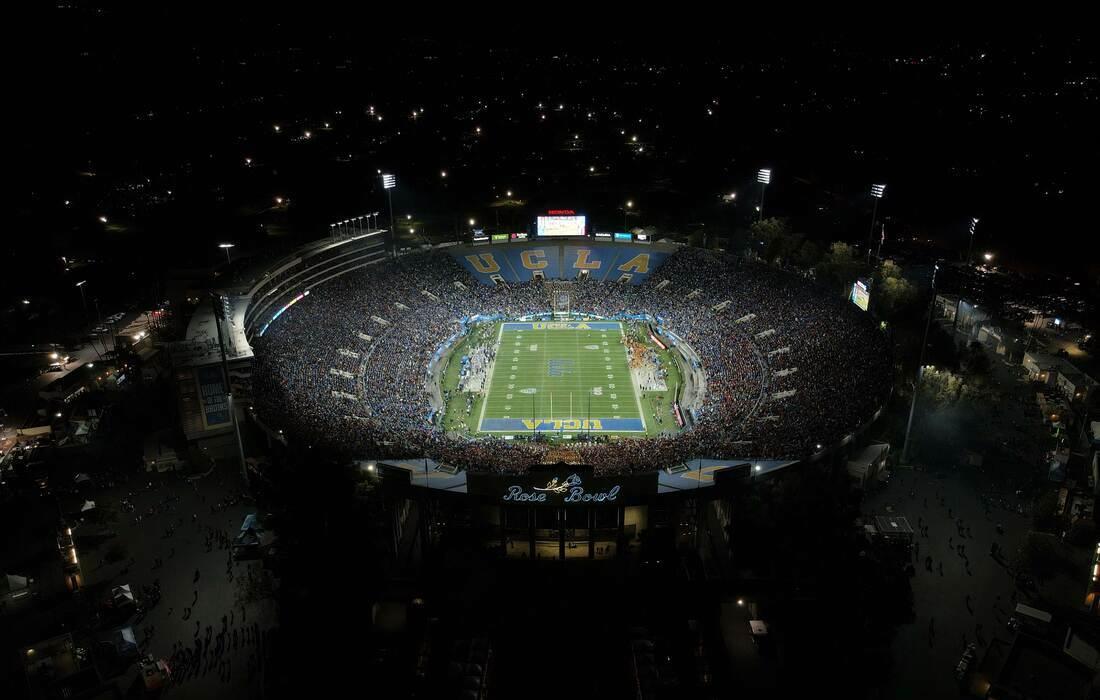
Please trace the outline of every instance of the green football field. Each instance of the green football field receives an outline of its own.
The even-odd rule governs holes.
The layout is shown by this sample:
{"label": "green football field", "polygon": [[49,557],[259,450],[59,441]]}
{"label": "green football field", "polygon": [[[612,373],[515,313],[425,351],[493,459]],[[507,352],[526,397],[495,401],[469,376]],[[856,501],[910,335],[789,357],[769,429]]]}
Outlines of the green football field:
{"label": "green football field", "polygon": [[645,433],[646,425],[630,373],[626,348],[621,342],[623,327],[618,321],[590,321],[586,322],[503,322],[498,332],[496,356],[491,371],[487,396],[483,402],[477,424],[480,432],[517,434],[527,432]]}

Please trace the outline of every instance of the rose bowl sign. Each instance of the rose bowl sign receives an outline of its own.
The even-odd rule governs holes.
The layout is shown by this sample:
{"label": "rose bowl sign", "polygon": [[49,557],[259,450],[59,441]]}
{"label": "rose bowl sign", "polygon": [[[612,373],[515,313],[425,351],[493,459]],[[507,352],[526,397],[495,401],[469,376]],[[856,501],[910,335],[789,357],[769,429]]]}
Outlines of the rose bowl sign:
{"label": "rose bowl sign", "polygon": [[579,475],[575,473],[563,479],[554,477],[542,487],[533,487],[526,491],[523,485],[515,484],[508,486],[501,499],[506,502],[550,504],[555,503],[613,503],[618,497],[622,487],[616,483],[605,491],[587,492]]}

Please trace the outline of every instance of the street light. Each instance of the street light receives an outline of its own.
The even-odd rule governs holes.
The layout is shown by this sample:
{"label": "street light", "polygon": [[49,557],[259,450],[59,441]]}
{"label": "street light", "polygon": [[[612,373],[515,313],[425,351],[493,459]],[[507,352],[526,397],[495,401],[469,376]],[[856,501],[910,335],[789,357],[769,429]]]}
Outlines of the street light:
{"label": "street light", "polygon": [[217,246],[224,250],[227,258],[227,263],[231,263],[230,249],[236,246],[235,244],[229,243],[221,243]]}
{"label": "street light", "polygon": [[990,252],[986,252],[983,256],[986,262],[990,262],[993,258],[994,254]]}
{"label": "street light", "polygon": [[82,280],[75,285],[80,291],[82,299],[82,304],[85,314],[87,310],[86,305],[86,298],[84,288],[84,286],[87,282],[87,280]]}
{"label": "street light", "polygon": [[757,182],[761,184],[761,192],[760,203],[758,207],[758,221],[762,220],[763,216],[765,192],[767,184],[770,184],[771,174],[771,169],[762,168],[758,171],[757,178]]}

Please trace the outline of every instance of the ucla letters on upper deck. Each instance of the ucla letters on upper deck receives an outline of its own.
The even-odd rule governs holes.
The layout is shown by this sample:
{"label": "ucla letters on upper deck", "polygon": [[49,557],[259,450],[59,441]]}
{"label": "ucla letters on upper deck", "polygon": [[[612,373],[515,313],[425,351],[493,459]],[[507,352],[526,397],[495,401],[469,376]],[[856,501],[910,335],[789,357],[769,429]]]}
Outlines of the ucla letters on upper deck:
{"label": "ucla letters on upper deck", "polygon": [[662,249],[649,245],[616,244],[583,246],[559,244],[507,244],[490,248],[455,247],[449,251],[459,263],[483,284],[490,285],[498,278],[509,283],[527,282],[539,276],[545,279],[575,279],[585,274],[591,279],[603,281],[622,281],[640,285],[663,261],[668,253]]}

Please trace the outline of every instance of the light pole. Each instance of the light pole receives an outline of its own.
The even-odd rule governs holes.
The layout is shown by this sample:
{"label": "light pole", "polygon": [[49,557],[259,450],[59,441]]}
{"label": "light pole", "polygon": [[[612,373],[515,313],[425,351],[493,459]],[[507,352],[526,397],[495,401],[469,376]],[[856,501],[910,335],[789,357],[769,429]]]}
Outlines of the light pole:
{"label": "light pole", "polygon": [[222,243],[217,246],[224,250],[227,258],[227,263],[231,263],[230,249],[236,246],[235,244],[229,243]]}
{"label": "light pole", "polygon": [[877,209],[879,202],[883,196],[886,188],[886,184],[873,184],[871,188],[871,195],[874,200],[872,216],[869,234],[867,253],[867,261],[869,265],[871,255],[871,251],[873,244],[873,234],[877,216]]}
{"label": "light pole", "polygon": [[761,184],[761,189],[760,204],[758,210],[758,222],[763,220],[765,194],[766,186],[770,183],[771,175],[771,169],[759,169],[757,176],[757,182]]}
{"label": "light pole", "polygon": [[218,292],[210,292],[214,314],[225,390],[225,395],[228,411],[236,439],[239,463],[245,488],[249,489],[250,482],[237,414],[235,409],[222,324],[229,320],[229,305],[228,298]]}
{"label": "light pole", "polygon": [[915,407],[923,373],[925,353],[927,345],[927,339],[934,310],[935,300],[935,285],[936,277],[939,267],[938,262],[934,267],[931,290],[931,298],[928,311],[928,315],[922,341],[921,349],[919,355],[918,369],[907,424],[901,459],[902,464],[908,461],[911,429],[915,411]]}
{"label": "light pole", "polygon": [[979,219],[976,217],[972,217],[969,226],[969,231],[970,237],[967,258],[967,265],[970,267],[972,251],[976,229]]}
{"label": "light pole", "polygon": [[629,229],[628,220],[629,215],[632,211],[634,204],[632,200],[626,200],[624,208],[624,229]]}
{"label": "light pole", "polygon": [[382,174],[383,186],[387,193],[391,225],[390,234],[393,250],[393,254],[395,258],[397,253],[396,248],[396,233],[394,223],[392,200],[392,191],[396,186],[396,177],[392,174]]}
{"label": "light pole", "polygon": [[86,315],[87,310],[86,301],[86,297],[84,289],[84,286],[87,282],[87,280],[83,280],[74,285],[79,289],[81,294],[82,302],[83,309]]}

